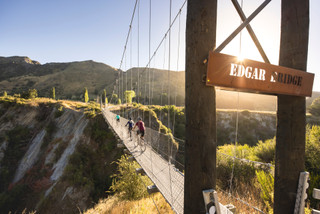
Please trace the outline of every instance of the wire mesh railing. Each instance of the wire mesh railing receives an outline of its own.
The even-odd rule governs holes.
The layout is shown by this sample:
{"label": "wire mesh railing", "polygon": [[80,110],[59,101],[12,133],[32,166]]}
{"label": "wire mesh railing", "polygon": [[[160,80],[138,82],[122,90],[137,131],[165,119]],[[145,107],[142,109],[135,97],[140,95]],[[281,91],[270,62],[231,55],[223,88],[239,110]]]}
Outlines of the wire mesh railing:
{"label": "wire mesh railing", "polygon": [[[179,213],[183,213],[184,175],[183,176],[184,165],[181,161],[181,154],[178,153],[179,147],[179,143],[175,140],[171,134],[165,134],[147,127],[145,131],[144,141],[141,140],[133,130],[132,134],[133,138],[130,138],[128,127],[125,126],[128,120],[122,117],[121,117],[119,123],[116,119],[116,114],[112,113],[108,108],[102,110],[105,118],[116,134],[123,142],[149,177],[156,185],[159,190],[169,203],[175,212]],[[134,121],[138,116],[138,112],[132,112],[131,116]]]}

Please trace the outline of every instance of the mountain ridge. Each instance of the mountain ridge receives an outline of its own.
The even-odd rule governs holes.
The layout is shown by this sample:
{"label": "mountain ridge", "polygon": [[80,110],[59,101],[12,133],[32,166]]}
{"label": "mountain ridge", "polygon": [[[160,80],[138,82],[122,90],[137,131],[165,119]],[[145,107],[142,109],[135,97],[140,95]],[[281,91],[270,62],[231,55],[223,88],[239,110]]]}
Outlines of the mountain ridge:
{"label": "mountain ridge", "polygon": [[[118,84],[117,80],[120,74],[121,80],[121,94],[120,98],[124,100],[123,91],[133,89],[138,97],[133,100],[145,104],[149,104],[149,88],[151,89],[150,94],[152,104],[163,105],[168,104],[169,85],[170,87],[170,104],[180,106],[184,106],[185,94],[185,71],[170,71],[170,82],[168,78],[168,71],[151,67],[149,74],[149,69],[145,68],[135,67],[131,68],[126,71],[119,70],[103,63],[91,60],[68,62],[52,62],[43,64],[24,56],[13,56],[11,57],[0,57],[0,93],[7,91],[10,95],[19,94],[33,88],[37,89],[39,96],[45,97],[49,97],[52,87],[55,87],[56,98],[61,99],[81,100],[85,87],[87,88],[91,99],[95,99],[102,94],[104,89],[106,90],[108,99],[110,99],[112,93],[119,94]],[[241,109],[275,111],[277,99],[276,96],[263,95],[251,93],[239,93],[232,91],[217,90],[217,108],[228,109]],[[313,96],[306,99],[307,108],[311,104],[314,99],[320,96],[320,92],[313,92]],[[138,73],[140,82],[138,82]],[[237,102],[238,96],[240,101]]]}

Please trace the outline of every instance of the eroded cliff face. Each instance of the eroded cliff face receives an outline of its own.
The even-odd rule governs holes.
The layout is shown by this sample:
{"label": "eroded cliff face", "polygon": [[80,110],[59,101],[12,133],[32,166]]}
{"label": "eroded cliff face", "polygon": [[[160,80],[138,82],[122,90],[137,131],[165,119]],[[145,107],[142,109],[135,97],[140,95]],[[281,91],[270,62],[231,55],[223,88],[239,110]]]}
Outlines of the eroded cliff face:
{"label": "eroded cliff face", "polygon": [[41,213],[77,213],[92,206],[92,202],[97,201],[100,197],[104,197],[106,191],[111,183],[110,175],[114,173],[115,167],[110,163],[119,157],[120,151],[115,148],[116,140],[109,130],[101,115],[96,112],[89,117],[84,114],[85,105],[79,103],[70,105],[62,102],[37,100],[37,101],[2,100],[0,105],[0,213],[6,213],[10,211],[35,210]]}

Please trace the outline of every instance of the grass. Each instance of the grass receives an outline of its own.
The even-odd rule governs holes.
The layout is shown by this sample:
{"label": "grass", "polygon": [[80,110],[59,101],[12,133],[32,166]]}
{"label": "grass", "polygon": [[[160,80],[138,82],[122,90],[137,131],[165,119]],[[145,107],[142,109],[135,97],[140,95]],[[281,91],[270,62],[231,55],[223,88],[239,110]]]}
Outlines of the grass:
{"label": "grass", "polygon": [[[158,213],[157,208],[158,208],[160,213],[172,214],[174,213],[169,205],[160,193],[157,193],[152,196],[147,197],[139,200],[131,201],[121,200],[119,195],[111,196],[105,199],[100,200],[98,204],[97,204],[92,208],[84,212],[84,214],[97,214],[95,213],[104,214],[117,214],[121,213],[140,214],[148,213],[152,214],[154,213]],[[155,205],[153,202],[154,199]]]}

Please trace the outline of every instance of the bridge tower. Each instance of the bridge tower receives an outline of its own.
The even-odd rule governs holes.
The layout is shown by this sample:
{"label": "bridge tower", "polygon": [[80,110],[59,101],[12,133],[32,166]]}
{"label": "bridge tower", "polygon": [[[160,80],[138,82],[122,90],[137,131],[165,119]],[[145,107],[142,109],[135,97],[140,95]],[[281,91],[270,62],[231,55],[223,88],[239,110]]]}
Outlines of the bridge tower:
{"label": "bridge tower", "polygon": [[[187,15],[186,38],[186,131],[185,158],[185,180],[184,213],[205,213],[201,190],[215,188],[216,182],[216,115],[215,88],[205,87],[206,67],[204,62],[210,50],[214,50],[216,38],[217,0],[188,0]],[[305,105],[305,97],[299,97],[284,95],[278,95],[276,154],[274,209],[274,214],[293,213],[295,202],[300,171],[304,171],[306,110]],[[279,65],[306,71],[308,46],[309,20],[309,0],[282,0],[281,19],[281,40]]]}
{"label": "bridge tower", "polygon": [[[275,174],[274,209],[274,214],[291,214],[294,210],[297,190],[297,186],[299,181],[299,173],[305,170],[305,146],[306,106],[305,97],[299,97],[282,95],[278,95],[277,125],[276,144]],[[281,37],[279,65],[305,71],[307,66],[308,41],[309,27],[309,0],[282,0],[281,19]]]}
{"label": "bridge tower", "polygon": [[203,199],[202,190],[215,188],[216,182],[216,113],[215,90],[213,87],[208,87],[205,85],[207,65],[203,62],[208,56],[208,51],[214,49],[216,41],[217,0],[188,0],[187,13],[186,40],[186,99],[185,103],[186,109],[186,133],[185,156],[185,181],[184,204],[184,214],[205,213],[205,208]]}

